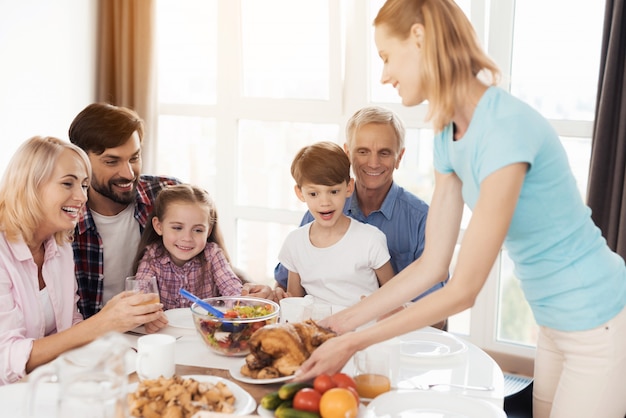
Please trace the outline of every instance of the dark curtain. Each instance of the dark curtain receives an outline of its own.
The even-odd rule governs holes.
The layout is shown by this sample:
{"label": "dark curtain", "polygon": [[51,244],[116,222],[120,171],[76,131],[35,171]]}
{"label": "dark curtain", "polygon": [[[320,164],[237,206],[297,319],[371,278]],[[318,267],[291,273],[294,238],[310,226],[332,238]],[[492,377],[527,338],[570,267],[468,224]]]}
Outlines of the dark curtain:
{"label": "dark curtain", "polygon": [[588,204],[592,211],[592,218],[600,228],[610,247],[626,259],[626,89],[624,84],[626,67],[626,17],[624,7],[624,0],[606,0],[603,38],[602,43],[596,114],[593,135],[588,190]]}

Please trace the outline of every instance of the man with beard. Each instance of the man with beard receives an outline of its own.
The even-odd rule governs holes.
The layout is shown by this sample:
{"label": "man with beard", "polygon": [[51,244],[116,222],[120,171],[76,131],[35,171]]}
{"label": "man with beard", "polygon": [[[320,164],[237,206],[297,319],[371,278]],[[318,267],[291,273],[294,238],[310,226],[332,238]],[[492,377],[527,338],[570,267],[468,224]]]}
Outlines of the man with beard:
{"label": "man with beard", "polygon": [[[141,234],[149,218],[157,194],[167,186],[181,183],[178,179],[172,177],[145,175],[141,174],[144,127],[143,121],[136,112],[130,109],[103,103],[95,103],[89,105],[76,116],[69,128],[70,141],[84,150],[89,157],[92,167],[91,185],[88,191],[88,200],[81,210],[75,230],[73,245],[76,277],[78,284],[79,303],[78,307],[85,319],[101,310],[108,300],[125,289],[125,278],[134,274],[132,263],[137,250]],[[268,286],[245,282],[242,294],[274,299],[274,294]],[[164,315],[161,320],[145,326],[150,331],[155,331],[168,324]],[[241,272],[233,268],[238,276],[242,278]]]}
{"label": "man with beard", "polygon": [[81,210],[75,232],[73,245],[76,275],[80,299],[78,303],[82,315],[87,318],[100,311],[106,302],[125,289],[125,278],[132,275],[132,261],[137,250],[141,234],[147,221],[157,194],[166,186],[181,183],[177,179],[169,177],[141,175],[142,161],[141,150],[144,131],[143,121],[133,110],[101,103],[95,103],[86,107],[75,117],[69,129],[70,141],[81,148],[88,154],[92,167],[91,185],[88,191],[88,201]]}

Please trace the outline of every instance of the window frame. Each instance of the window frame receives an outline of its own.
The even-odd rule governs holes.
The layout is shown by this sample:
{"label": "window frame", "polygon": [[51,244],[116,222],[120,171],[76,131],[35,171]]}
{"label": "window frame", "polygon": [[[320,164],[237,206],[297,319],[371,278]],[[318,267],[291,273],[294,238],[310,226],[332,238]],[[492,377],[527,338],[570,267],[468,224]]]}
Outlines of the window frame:
{"label": "window frame", "polygon": [[[208,117],[216,120],[216,137],[229,140],[218,140],[216,152],[222,157],[217,159],[217,187],[212,193],[218,208],[222,230],[234,264],[239,245],[236,239],[238,220],[282,223],[298,226],[302,216],[301,212],[238,205],[236,192],[238,120],[247,119],[274,121],[328,123],[338,124],[340,133],[344,132],[346,122],[354,110],[369,104],[378,104],[392,109],[404,120],[407,129],[432,128],[424,120],[427,110],[426,105],[407,108],[398,103],[376,103],[369,100],[369,85],[371,66],[371,18],[368,11],[368,3],[357,0],[327,0],[329,12],[329,62],[330,98],[326,101],[253,98],[243,97],[241,85],[242,64],[240,54],[232,53],[239,49],[242,40],[240,22],[241,2],[231,0],[216,0],[218,17],[217,80],[217,103],[212,105],[196,105],[158,103],[157,114]],[[471,0],[471,20],[488,53],[500,66],[503,76],[500,86],[509,91],[512,58],[515,0]],[[469,335],[465,337],[473,343],[491,352],[499,352],[530,359],[534,357],[535,348],[497,340],[500,255],[471,311]],[[594,122],[578,121],[549,120],[561,137],[591,138]],[[460,230],[459,243],[464,231]],[[146,165],[147,173],[152,168]]]}

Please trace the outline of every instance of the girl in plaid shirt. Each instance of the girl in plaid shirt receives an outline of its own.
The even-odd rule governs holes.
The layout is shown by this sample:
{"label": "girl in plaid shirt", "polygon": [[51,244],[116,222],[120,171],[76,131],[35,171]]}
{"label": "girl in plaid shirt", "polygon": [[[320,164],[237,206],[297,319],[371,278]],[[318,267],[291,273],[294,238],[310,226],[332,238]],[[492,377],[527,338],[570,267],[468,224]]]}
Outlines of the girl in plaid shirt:
{"label": "girl in plaid shirt", "polygon": [[167,187],[158,194],[150,220],[142,235],[134,265],[138,277],[156,276],[161,300],[165,310],[190,306],[191,302],[179,295],[179,289],[184,288],[202,298],[241,295],[242,283],[230,267],[229,259],[217,221],[217,212],[213,201],[207,192],[193,185],[182,184]]}

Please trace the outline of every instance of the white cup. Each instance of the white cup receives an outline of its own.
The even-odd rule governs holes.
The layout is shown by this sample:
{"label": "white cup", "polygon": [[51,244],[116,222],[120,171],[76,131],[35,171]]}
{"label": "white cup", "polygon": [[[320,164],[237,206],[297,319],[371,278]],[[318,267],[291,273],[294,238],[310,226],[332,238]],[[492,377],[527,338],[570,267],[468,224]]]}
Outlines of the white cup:
{"label": "white cup", "polygon": [[290,297],[279,300],[280,308],[280,323],[297,322],[301,322],[310,318],[312,313],[313,302],[310,298],[298,297]]}
{"label": "white cup", "polygon": [[176,339],[174,336],[162,334],[153,334],[140,337],[137,341],[137,347],[136,370],[137,374],[141,380],[150,379],[156,379],[160,377],[169,378],[173,376],[175,372],[175,347]]}
{"label": "white cup", "polygon": [[403,340],[395,337],[368,347],[365,351],[383,352],[388,354],[389,359],[389,363],[391,383],[392,387],[397,387],[399,381],[401,380],[399,375],[401,370],[400,365],[400,357],[401,359],[400,349],[403,344]]}
{"label": "white cup", "polygon": [[369,349],[355,353],[353,357],[354,365],[355,369],[354,376],[357,392],[362,399],[373,399],[383,393],[391,390],[391,379],[390,356],[389,352],[381,350],[373,350]]}

